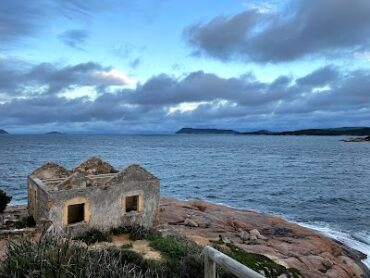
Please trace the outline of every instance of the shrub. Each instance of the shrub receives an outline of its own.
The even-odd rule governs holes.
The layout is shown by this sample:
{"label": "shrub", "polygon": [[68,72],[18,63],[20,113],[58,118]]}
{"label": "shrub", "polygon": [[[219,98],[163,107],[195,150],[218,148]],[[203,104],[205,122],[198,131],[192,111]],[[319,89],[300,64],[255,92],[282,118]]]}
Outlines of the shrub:
{"label": "shrub", "polygon": [[10,202],[12,199],[12,197],[7,195],[4,191],[0,189],[0,213],[3,213],[5,210],[7,206]]}
{"label": "shrub", "polygon": [[114,235],[123,234],[129,234],[129,239],[132,240],[138,240],[147,239],[150,237],[160,235],[158,234],[160,233],[153,229],[148,229],[144,227],[136,225],[137,226],[123,226],[116,228],[112,228],[110,232]]}
{"label": "shrub", "polygon": [[204,264],[202,259],[201,256],[187,255],[182,260],[182,262],[181,277],[186,278],[203,278],[204,276]]}
{"label": "shrub", "polygon": [[150,243],[149,245],[156,250],[160,251],[165,261],[165,263],[168,269],[171,270],[166,277],[185,277],[200,278],[204,276],[203,267],[203,261],[201,257],[201,247],[195,243],[186,239],[178,237],[168,237],[154,236],[149,238]]}
{"label": "shrub", "polygon": [[111,240],[110,234],[102,232],[99,230],[95,229],[91,229],[80,236],[74,238],[75,240],[79,240],[84,242],[89,245],[92,244],[99,242],[110,242]]}
{"label": "shrub", "polygon": [[34,227],[36,224],[33,217],[32,216],[28,216],[21,219],[21,220],[15,223],[15,228],[20,229],[30,227]]}
{"label": "shrub", "polygon": [[120,247],[123,249],[129,249],[133,247],[133,244],[131,243],[126,243],[128,244],[124,244]]}

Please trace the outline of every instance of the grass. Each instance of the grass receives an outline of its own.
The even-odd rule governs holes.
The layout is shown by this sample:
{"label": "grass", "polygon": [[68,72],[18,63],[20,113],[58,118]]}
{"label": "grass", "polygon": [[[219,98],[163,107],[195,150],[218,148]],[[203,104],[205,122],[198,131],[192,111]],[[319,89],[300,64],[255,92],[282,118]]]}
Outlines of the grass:
{"label": "grass", "polygon": [[146,277],[161,277],[160,268],[156,268],[150,264],[142,262],[142,258],[133,252],[121,251],[116,249],[94,250],[74,245],[68,240],[60,239],[46,238],[38,242],[34,242],[29,240],[24,240],[17,243],[13,242],[10,243],[5,259],[2,263],[0,270],[0,277],[9,278],[33,277],[52,278],[56,277],[61,278],[74,277],[78,278],[87,277],[95,277],[99,278],[108,277],[129,277],[133,277],[137,278]]}
{"label": "grass", "polygon": [[[94,229],[77,238],[88,244],[104,241],[110,241],[113,234],[129,233],[130,238],[147,239],[150,247],[160,252],[162,257],[161,261],[144,259],[141,255],[132,250],[132,244],[125,244],[118,248],[112,248],[95,250],[75,244],[69,240],[61,238],[46,238],[37,242],[26,240],[10,243],[5,259],[0,268],[0,277],[31,277],[59,278],[106,277],[134,277],[139,278],[143,277],[154,278],[164,277],[169,278],[204,278],[204,264],[201,254],[202,248],[192,241],[179,237],[163,237],[156,231],[135,227],[128,227],[111,230],[108,234]],[[233,244],[225,244],[221,242],[215,242],[214,247],[250,268],[263,274],[267,277],[274,278],[284,274],[288,277],[294,278],[303,277],[297,269],[288,269],[259,254],[245,252]],[[228,278],[234,276],[222,269],[218,268],[218,278]]]}
{"label": "grass", "polygon": [[92,244],[99,242],[111,242],[111,238],[110,234],[102,232],[96,229],[92,229],[79,236],[74,238],[75,240],[79,240],[84,242],[89,245]]}
{"label": "grass", "polygon": [[139,240],[146,239],[152,236],[159,235],[159,233],[154,229],[148,229],[144,227],[140,226],[123,226],[116,228],[111,228],[110,233],[114,235],[123,234],[129,234],[129,239],[132,240]]}
{"label": "grass", "polygon": [[195,278],[199,277],[204,277],[203,261],[201,257],[201,247],[191,241],[186,240],[182,238],[154,236],[149,238],[149,245],[154,249],[158,250],[161,254],[167,267],[173,271],[168,277],[189,277]]}
{"label": "grass", "polygon": [[133,247],[133,244],[131,243],[126,243],[128,244],[124,244],[120,247],[123,249],[129,249]]}

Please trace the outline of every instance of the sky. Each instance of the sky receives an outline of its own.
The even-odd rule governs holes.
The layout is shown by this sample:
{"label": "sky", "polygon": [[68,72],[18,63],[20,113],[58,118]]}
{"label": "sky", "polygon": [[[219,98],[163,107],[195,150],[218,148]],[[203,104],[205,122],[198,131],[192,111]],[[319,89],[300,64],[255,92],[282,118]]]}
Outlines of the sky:
{"label": "sky", "polygon": [[0,128],[13,133],[42,133],[50,131],[73,133],[171,133],[183,127],[208,128],[225,128],[246,131],[268,129],[272,131],[351,126],[370,126],[370,0],[257,0],[243,1],[225,0],[215,1],[141,0],[40,0],[36,1],[16,0],[0,2]]}

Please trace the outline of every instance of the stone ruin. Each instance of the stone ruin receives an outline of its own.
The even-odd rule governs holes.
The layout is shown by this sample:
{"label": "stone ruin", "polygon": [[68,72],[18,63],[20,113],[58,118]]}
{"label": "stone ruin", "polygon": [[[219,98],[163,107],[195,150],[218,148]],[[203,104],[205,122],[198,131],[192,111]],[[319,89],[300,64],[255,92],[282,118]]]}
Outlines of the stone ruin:
{"label": "stone ruin", "polygon": [[156,224],[158,213],[160,190],[159,180],[145,169],[138,165],[131,165],[121,171],[117,171],[113,166],[97,157],[92,157],[72,170],[68,170],[54,163],[49,162],[32,172],[28,177],[28,211],[33,217],[37,224],[49,222],[55,232],[71,235],[76,235],[93,228],[104,230],[108,230],[115,227],[139,225],[148,228]]}

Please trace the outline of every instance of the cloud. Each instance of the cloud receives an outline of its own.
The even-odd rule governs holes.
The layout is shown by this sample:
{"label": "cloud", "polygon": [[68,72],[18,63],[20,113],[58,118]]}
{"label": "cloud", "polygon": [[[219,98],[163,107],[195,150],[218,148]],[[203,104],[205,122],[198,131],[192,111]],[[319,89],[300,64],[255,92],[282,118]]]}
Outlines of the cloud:
{"label": "cloud", "polygon": [[229,16],[219,16],[206,23],[196,23],[185,29],[184,34],[186,40],[194,49],[194,55],[205,55],[225,61],[234,60],[275,63],[292,61],[310,56],[333,56],[353,53],[358,51],[370,50],[370,2],[366,0],[356,0],[352,1],[342,0],[298,0],[289,2],[284,11],[272,10],[262,10],[257,8],[249,9],[240,13]]}
{"label": "cloud", "polygon": [[141,63],[142,62],[140,58],[136,58],[132,60],[132,62],[131,60],[129,64],[131,68],[136,69]]}
{"label": "cloud", "polygon": [[339,76],[339,72],[332,67],[331,66],[327,66],[316,70],[304,77],[300,78],[296,80],[297,84],[301,85],[320,86],[324,86],[329,84],[333,81],[336,81]]}
{"label": "cloud", "polygon": [[68,65],[64,66],[48,63],[43,63],[36,65],[32,65],[19,61],[8,61],[0,65],[0,94],[11,96],[26,96],[32,94],[43,94],[47,95],[63,93],[74,87],[79,87],[88,86],[96,88],[103,88],[113,86],[120,86],[131,85],[135,82],[129,78],[126,74],[110,67],[105,67],[100,64],[93,62],[82,63],[74,65]]}
{"label": "cloud", "polygon": [[24,36],[28,36],[32,34],[36,28],[40,26],[38,19],[46,16],[46,12],[42,9],[38,8],[43,4],[47,4],[42,0],[36,5],[30,1],[4,1],[0,6],[0,41],[3,42],[11,41]]}
{"label": "cloud", "polygon": [[[2,44],[12,42],[21,39],[37,36],[39,32],[47,26],[46,22],[53,20],[56,18],[67,18],[75,21],[79,21],[89,19],[93,13],[95,13],[119,7],[124,6],[119,0],[109,0],[105,1],[95,0],[88,1],[80,0],[38,0],[37,3],[30,1],[2,1],[0,8],[0,40]],[[72,41],[68,39],[68,35],[76,38],[77,34],[67,34],[65,40],[73,45]],[[81,38],[81,33],[79,37]]]}
{"label": "cloud", "polygon": [[[260,82],[251,73],[232,78],[225,78],[201,71],[193,72],[182,78],[162,74],[155,76],[133,89],[106,90],[96,86],[100,91],[96,98],[81,97],[67,98],[63,95],[52,93],[25,95],[13,98],[0,104],[0,124],[3,128],[14,127],[61,125],[73,131],[82,127],[87,130],[96,130],[97,126],[106,130],[123,132],[141,129],[169,131],[185,126],[211,127],[243,129],[260,129],[267,128],[276,130],[315,127],[329,127],[351,125],[368,125],[370,118],[370,95],[368,89],[370,85],[370,72],[365,70],[346,71],[327,66],[295,79],[283,75],[270,82]],[[54,84],[53,91],[60,91],[58,80],[62,80],[66,91],[71,84],[82,86],[87,84],[100,85],[101,81],[92,78],[91,72],[109,72],[109,70],[93,62],[60,68],[55,72],[49,69],[50,65],[40,65],[28,74],[40,84]]]}
{"label": "cloud", "polygon": [[75,30],[69,30],[64,32],[59,35],[59,39],[65,44],[70,47],[80,50],[83,50],[83,46],[87,39],[90,33],[86,30],[78,29]]}

